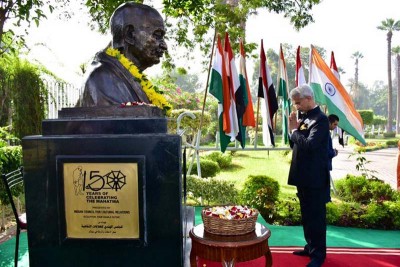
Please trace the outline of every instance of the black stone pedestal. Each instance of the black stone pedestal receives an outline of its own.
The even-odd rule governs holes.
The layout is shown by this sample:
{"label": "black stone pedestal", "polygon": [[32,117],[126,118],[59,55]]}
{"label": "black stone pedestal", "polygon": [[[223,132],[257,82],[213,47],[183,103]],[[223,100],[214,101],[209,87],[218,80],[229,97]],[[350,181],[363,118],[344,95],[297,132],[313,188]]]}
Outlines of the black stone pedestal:
{"label": "black stone pedestal", "polygon": [[[43,136],[28,136],[23,139],[23,154],[30,267],[137,266],[147,267],[176,266],[183,266],[181,198],[181,145],[179,136],[167,134],[166,119],[148,112],[136,117],[129,116],[129,111],[124,110],[125,115],[118,117],[108,116],[106,111],[96,118],[79,115],[82,110],[68,110],[66,117],[54,120],[43,121]],[[127,173],[136,173],[136,180],[132,179]],[[127,235],[121,234],[123,230],[128,230]],[[78,168],[82,175],[76,176]],[[133,172],[131,166],[136,166]]]}

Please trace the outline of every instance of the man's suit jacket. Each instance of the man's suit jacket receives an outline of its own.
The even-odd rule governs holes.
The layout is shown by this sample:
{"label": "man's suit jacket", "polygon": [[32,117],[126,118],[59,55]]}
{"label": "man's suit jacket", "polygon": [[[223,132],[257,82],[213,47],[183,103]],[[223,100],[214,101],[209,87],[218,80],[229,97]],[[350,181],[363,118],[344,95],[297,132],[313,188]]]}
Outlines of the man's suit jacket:
{"label": "man's suit jacket", "polygon": [[142,102],[149,103],[148,97],[142,89],[139,81],[116,59],[107,55],[105,52],[99,52],[92,63],[91,68],[86,74],[83,90],[83,94],[76,105],[79,107],[103,106],[118,105],[128,102]]}
{"label": "man's suit jacket", "polygon": [[328,162],[328,166],[329,170],[332,170],[332,158],[336,156],[336,152],[334,148],[333,147],[332,140],[331,136],[329,139],[328,154],[329,161]]}
{"label": "man's suit jacket", "polygon": [[292,160],[289,173],[288,184],[300,187],[321,188],[329,186],[328,147],[329,137],[329,122],[327,117],[318,106],[304,114],[298,129],[291,134],[290,139],[290,145],[293,150],[292,153]]}

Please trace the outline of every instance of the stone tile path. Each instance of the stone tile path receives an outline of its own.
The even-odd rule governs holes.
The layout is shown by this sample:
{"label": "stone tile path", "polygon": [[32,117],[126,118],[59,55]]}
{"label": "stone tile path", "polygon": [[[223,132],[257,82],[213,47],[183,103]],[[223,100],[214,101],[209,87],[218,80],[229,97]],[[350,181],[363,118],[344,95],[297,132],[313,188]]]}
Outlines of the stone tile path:
{"label": "stone tile path", "polygon": [[358,164],[357,157],[362,155],[368,161],[365,165],[367,170],[372,170],[371,174],[391,185],[392,189],[396,189],[397,183],[397,165],[398,149],[397,147],[384,149],[363,153],[360,155],[357,153],[351,156],[354,152],[353,148],[348,145],[343,148],[338,142],[336,137],[333,141],[334,148],[338,149],[338,156],[332,159],[333,169],[331,173],[333,180],[344,178],[348,174],[360,175],[362,173],[356,170],[356,165]]}

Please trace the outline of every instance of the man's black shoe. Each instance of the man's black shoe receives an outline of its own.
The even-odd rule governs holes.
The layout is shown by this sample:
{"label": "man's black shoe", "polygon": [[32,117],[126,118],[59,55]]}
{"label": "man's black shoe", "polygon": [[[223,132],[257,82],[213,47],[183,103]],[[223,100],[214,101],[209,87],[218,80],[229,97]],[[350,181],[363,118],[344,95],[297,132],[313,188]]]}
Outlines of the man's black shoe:
{"label": "man's black shoe", "polygon": [[324,259],[318,258],[312,258],[312,260],[305,266],[308,267],[321,267],[324,262]]}
{"label": "man's black shoe", "polygon": [[294,253],[292,254],[299,256],[310,256],[309,252],[306,250],[297,250],[292,252]]}

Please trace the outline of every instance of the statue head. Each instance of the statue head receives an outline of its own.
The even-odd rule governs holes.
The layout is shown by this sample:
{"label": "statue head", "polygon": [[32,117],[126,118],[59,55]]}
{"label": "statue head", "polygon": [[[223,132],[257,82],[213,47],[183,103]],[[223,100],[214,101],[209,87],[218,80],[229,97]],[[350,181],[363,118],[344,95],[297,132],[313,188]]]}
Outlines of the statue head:
{"label": "statue head", "polygon": [[112,37],[112,47],[119,50],[142,71],[151,66],[159,63],[162,56],[167,49],[167,46],[164,39],[165,29],[163,19],[157,10],[149,6],[132,2],[128,2],[119,6],[112,15],[110,21],[110,25]]}

